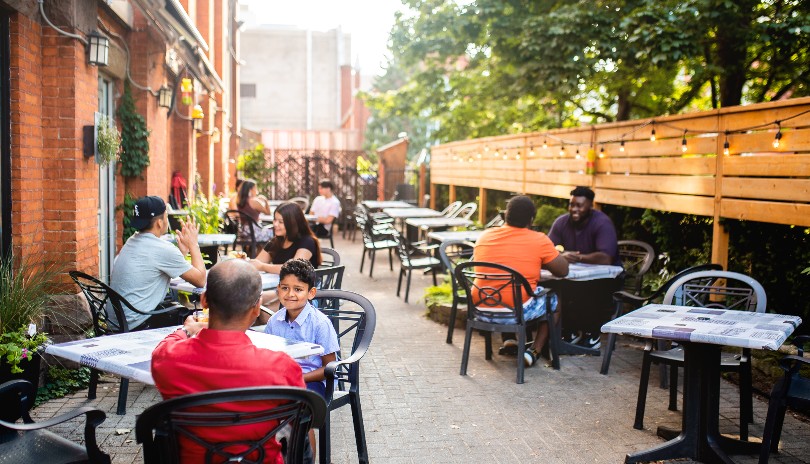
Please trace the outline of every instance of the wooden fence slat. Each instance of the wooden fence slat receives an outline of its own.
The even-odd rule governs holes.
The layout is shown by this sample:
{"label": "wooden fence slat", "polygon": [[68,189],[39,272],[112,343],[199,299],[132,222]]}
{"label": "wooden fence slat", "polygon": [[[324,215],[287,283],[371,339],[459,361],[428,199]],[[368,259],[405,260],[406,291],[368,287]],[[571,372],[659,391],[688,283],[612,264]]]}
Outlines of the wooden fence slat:
{"label": "wooden fence slat", "polygon": [[798,202],[810,202],[810,179],[759,178],[750,178],[724,177],[723,182],[722,193],[723,197],[732,197],[771,200],[778,200]]}
{"label": "wooden fence slat", "polygon": [[526,173],[526,181],[536,183],[551,183],[571,185],[589,185],[591,181],[592,176],[582,173],[583,174],[576,173],[548,172],[542,173],[535,171],[530,171]]}
{"label": "wooden fence slat", "polygon": [[722,217],[740,220],[747,220],[806,227],[810,227],[810,205],[799,203],[786,203],[766,201],[760,201],[733,199],[723,199],[720,205]]}
{"label": "wooden fence slat", "polygon": [[603,189],[599,188],[596,192],[596,201],[600,203],[620,205],[641,208],[645,208],[689,214],[711,216],[713,211],[713,197],[706,197],[687,195],[665,194],[654,194],[638,192]]}
{"label": "wooden fence slat", "polygon": [[607,173],[616,174],[622,174],[626,172],[632,174],[660,174],[665,175],[669,174],[692,175],[715,175],[715,157],[692,157],[688,158],[680,157],[652,158],[613,158],[597,159],[596,164],[596,172],[601,175]]}
{"label": "wooden fence slat", "polygon": [[707,196],[714,195],[715,187],[715,181],[713,176],[664,176],[642,175],[606,175],[595,178],[595,187],[620,190],[632,190],[640,192],[673,193],[678,194]]}
{"label": "wooden fence slat", "polygon": [[771,154],[746,157],[730,157],[724,160],[724,172],[730,176],[777,176],[793,177],[810,176],[810,154],[794,155],[786,154],[770,155]]}

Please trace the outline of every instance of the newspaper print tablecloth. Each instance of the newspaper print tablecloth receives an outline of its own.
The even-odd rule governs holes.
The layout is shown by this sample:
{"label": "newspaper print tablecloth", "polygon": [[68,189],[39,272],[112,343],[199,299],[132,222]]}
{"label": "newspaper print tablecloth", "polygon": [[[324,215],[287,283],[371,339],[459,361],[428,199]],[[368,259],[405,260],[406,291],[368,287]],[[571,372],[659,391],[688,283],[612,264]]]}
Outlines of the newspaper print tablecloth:
{"label": "newspaper print tablecloth", "polygon": [[632,335],[647,338],[653,338],[723,345],[756,349],[777,350],[787,338],[802,322],[801,317],[776,314],[681,306],[653,304],[645,306],[607,323],[601,327],[602,332]]}
{"label": "newspaper print tablecloth", "polygon": [[[178,277],[170,280],[170,287],[172,290],[183,291],[195,294],[196,295],[201,295],[205,290],[205,288],[196,287],[180,277]],[[275,274],[262,272],[260,275],[262,279],[262,284],[263,290],[271,290],[277,288],[279,281],[279,275]]]}
{"label": "newspaper print tablecloth", "polygon": [[541,270],[541,280],[558,279],[581,281],[601,279],[615,278],[623,272],[623,268],[620,266],[576,263],[571,263],[569,266],[569,272],[567,276],[561,278],[553,276],[548,270]]}
{"label": "newspaper print tablecloth", "polygon": [[[151,354],[160,341],[167,335],[180,327],[176,326],[106,336],[46,346],[46,353],[73,361],[89,367],[147,384],[154,385],[151,373]],[[247,334],[256,346],[267,349],[285,352],[295,358],[320,354],[324,351],[321,346],[311,343],[292,341],[276,336],[248,330]]]}
{"label": "newspaper print tablecloth", "polygon": [[428,233],[428,238],[442,242],[450,240],[464,240],[474,242],[476,242],[484,231],[485,230],[469,230],[467,231],[437,231]]}

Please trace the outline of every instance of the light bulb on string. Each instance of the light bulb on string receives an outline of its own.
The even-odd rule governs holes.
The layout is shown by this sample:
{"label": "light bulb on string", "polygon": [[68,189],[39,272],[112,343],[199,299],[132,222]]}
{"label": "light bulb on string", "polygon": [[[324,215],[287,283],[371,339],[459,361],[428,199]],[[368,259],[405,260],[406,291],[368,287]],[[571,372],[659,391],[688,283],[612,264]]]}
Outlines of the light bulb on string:
{"label": "light bulb on string", "polygon": [[530,146],[529,157],[534,157],[535,155],[533,144],[531,145]]}
{"label": "light bulb on string", "polygon": [[604,150],[604,146],[603,146],[601,147],[600,148],[600,152],[598,156],[600,158],[604,158],[605,155]]}
{"label": "light bulb on string", "polygon": [[577,148],[575,152],[575,158],[577,159],[581,159],[579,148]]}
{"label": "light bulb on string", "polygon": [[565,149],[564,145],[561,145],[560,151],[559,153],[560,157],[564,157],[565,155]]}
{"label": "light bulb on string", "polygon": [[723,150],[723,154],[727,156],[730,154],[730,147],[728,139],[728,133],[726,133],[725,141],[724,143]]}
{"label": "light bulb on string", "polygon": [[521,158],[521,154],[519,149],[516,154],[516,155],[515,159],[518,160],[522,159]]}
{"label": "light bulb on string", "polygon": [[623,139],[620,143],[620,146],[619,151],[621,152],[625,152],[625,143]]}
{"label": "light bulb on string", "polygon": [[778,130],[775,136],[773,143],[773,147],[778,149],[780,145],[780,141],[782,137],[781,128],[781,124],[778,120],[777,122]]}
{"label": "light bulb on string", "polygon": [[496,149],[494,154],[495,158],[499,158],[500,156],[500,154],[499,149]]}
{"label": "light bulb on string", "polygon": [[652,125],[652,129],[650,137],[650,141],[656,141],[656,135],[655,124],[653,121]]}
{"label": "light bulb on string", "polygon": [[543,146],[542,144],[543,149],[548,149],[548,146],[547,141],[544,137]]}
{"label": "light bulb on string", "polygon": [[686,136],[687,131],[685,129],[682,139],[681,149],[683,153],[686,153],[688,149],[687,145]]}

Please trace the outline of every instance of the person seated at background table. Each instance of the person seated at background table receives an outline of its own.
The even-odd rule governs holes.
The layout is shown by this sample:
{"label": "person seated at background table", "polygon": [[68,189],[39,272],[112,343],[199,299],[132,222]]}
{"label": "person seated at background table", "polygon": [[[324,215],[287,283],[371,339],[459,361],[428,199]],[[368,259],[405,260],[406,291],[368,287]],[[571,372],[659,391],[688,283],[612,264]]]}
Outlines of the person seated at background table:
{"label": "person seated at background table", "polygon": [[229,195],[229,209],[236,209],[237,207],[239,192],[243,179],[237,177],[235,181],[235,191]]}
{"label": "person seated at background table", "polygon": [[[198,226],[190,215],[177,233],[177,246],[159,237],[168,231],[169,224],[165,201],[156,196],[144,196],[135,202],[129,224],[139,231],[128,239],[114,260],[109,286],[140,311],[151,311],[180,304],[167,300],[170,279],[180,276],[188,282],[198,287],[205,287],[206,271],[198,243]],[[175,311],[151,316],[136,313],[125,307],[124,311],[130,331],[179,324],[179,313]],[[108,323],[117,328],[116,317],[108,317]],[[190,263],[184,258],[188,253],[191,257]]]}
{"label": "person seated at background table", "polygon": [[[304,388],[305,384],[301,368],[288,354],[256,347],[246,333],[260,312],[262,281],[258,272],[247,262],[235,259],[217,263],[209,271],[206,291],[201,296],[202,306],[209,308],[209,322],[197,322],[190,315],[181,328],[170,334],[158,344],[152,355],[151,370],[156,386],[164,400],[188,394],[230,388],[260,386],[290,386]],[[226,427],[200,431],[200,436],[211,441],[227,441],[231,438],[262,438],[267,429],[267,424]],[[181,462],[205,462],[204,449],[186,437],[179,435]],[[271,438],[264,446],[267,456],[263,462],[283,463],[278,442]],[[263,402],[256,409],[265,409],[269,405]]]}
{"label": "person seated at background table", "polygon": [[309,212],[317,217],[313,225],[313,229],[317,237],[328,237],[332,223],[340,216],[341,208],[340,200],[334,196],[333,192],[334,184],[329,180],[321,180],[318,189],[319,195],[314,199]]}
{"label": "person seated at background table", "polygon": [[[265,333],[281,336],[287,339],[307,342],[321,345],[324,349],[323,354],[306,357],[296,360],[301,367],[306,388],[317,393],[326,399],[326,381],[323,370],[327,364],[336,360],[336,352],[340,349],[334,326],[327,316],[312,306],[308,301],[315,297],[317,291],[315,287],[316,279],[315,269],[310,262],[304,259],[292,259],[282,266],[280,272],[280,280],[277,291],[281,308],[269,320],[265,328]],[[310,429],[310,442],[314,453],[316,449],[314,431]]]}
{"label": "person seated at background table", "polygon": [[[611,219],[603,212],[593,209],[594,191],[587,187],[579,186],[572,190],[567,213],[558,217],[551,226],[548,236],[554,244],[565,248],[561,255],[570,263],[577,263],[611,265],[621,266],[618,250],[617,234]],[[572,332],[568,337],[570,341],[579,342],[589,347],[599,348],[600,326],[608,320],[614,309],[612,293],[620,289],[622,282],[618,279],[599,279],[599,280],[570,283],[564,285],[567,290],[561,290],[561,296],[566,312],[563,318],[563,326],[566,332]],[[581,329],[574,333],[572,329]],[[581,330],[586,332],[583,337]]]}
{"label": "person seated at background table", "polygon": [[[274,225],[275,235],[264,247],[254,260],[250,261],[257,270],[270,273],[279,274],[283,264],[291,259],[298,258],[308,260],[316,269],[321,263],[321,254],[319,242],[308,225],[303,212],[297,204],[290,202],[285,202],[277,207],[274,213]],[[263,294],[262,303],[273,311],[278,307],[278,299],[275,291],[269,290]],[[262,312],[261,323],[266,322],[266,315]]]}
{"label": "person seated at background table", "polygon": [[[484,261],[508,266],[526,278],[535,292],[538,288],[541,268],[546,269],[559,278],[568,274],[568,263],[555,248],[553,243],[544,233],[529,230],[536,214],[536,208],[530,197],[519,195],[509,200],[506,211],[506,224],[485,230],[476,243],[473,252],[473,261]],[[555,319],[562,309],[558,306],[556,295],[552,295],[548,300],[552,308],[546,308],[546,297],[536,298],[530,295],[525,296],[529,299],[523,304],[524,318],[528,322],[544,316],[547,310],[556,311]],[[534,365],[548,338],[549,329],[546,322],[541,322],[531,347],[524,354],[526,366]],[[513,305],[512,292],[501,290],[502,301],[506,304]]]}
{"label": "person seated at background table", "polygon": [[[259,194],[255,181],[250,179],[244,179],[239,187],[236,208],[239,211],[250,217],[256,224],[260,224],[260,214],[272,214],[268,201],[264,196]],[[268,241],[273,237],[274,233],[271,228],[259,227],[254,227],[254,235],[256,242],[264,243]],[[242,229],[239,234],[244,238],[250,237],[250,232],[249,225],[242,224]]]}

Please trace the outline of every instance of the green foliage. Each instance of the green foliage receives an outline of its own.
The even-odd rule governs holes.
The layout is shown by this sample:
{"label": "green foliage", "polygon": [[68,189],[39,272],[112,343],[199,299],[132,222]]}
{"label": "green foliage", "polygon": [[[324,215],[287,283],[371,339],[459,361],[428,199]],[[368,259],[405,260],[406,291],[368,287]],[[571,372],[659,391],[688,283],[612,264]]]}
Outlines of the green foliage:
{"label": "green foliage", "polygon": [[60,269],[56,264],[34,263],[27,259],[16,259],[11,257],[0,261],[0,335],[15,331],[22,326],[26,327],[31,323],[38,323],[42,316],[49,313],[50,296],[53,292],[51,287],[59,275]]}
{"label": "green foliage", "polygon": [[449,279],[449,274],[445,279],[443,283],[437,286],[430,286],[425,289],[424,298],[427,306],[439,304],[448,304],[452,303],[452,285]]}
{"label": "green foliage", "polygon": [[129,83],[125,81],[123,95],[117,113],[122,126],[121,137],[120,170],[121,175],[125,177],[138,177],[150,163],[149,156],[149,139],[150,132],[147,128],[144,118],[136,110]]}
{"label": "green foliage", "polygon": [[358,156],[356,162],[356,167],[358,175],[372,175],[376,176],[376,171],[374,170],[374,166],[372,162],[361,156]]}
{"label": "green foliage", "polygon": [[269,164],[264,155],[264,145],[258,144],[252,148],[244,150],[238,157],[237,164],[237,168],[242,174],[242,178],[256,180],[258,191],[263,194],[267,194],[273,185],[272,178],[274,167]]}
{"label": "green foliage", "polygon": [[59,366],[50,366],[46,375],[46,383],[38,389],[36,397],[35,407],[54,399],[61,398],[76,391],[84,389],[89,386],[90,374],[90,369],[86,367],[82,367],[77,369],[69,369]]}
{"label": "green foliage", "polygon": [[537,212],[532,226],[537,230],[547,233],[551,227],[556,218],[563,214],[567,213],[567,209],[549,204],[543,204],[537,207]]}
{"label": "green foliage", "polygon": [[121,141],[121,137],[113,121],[106,116],[102,116],[99,121],[97,129],[97,150],[100,164],[106,165],[114,161],[117,157],[120,150]]}
{"label": "green foliage", "polygon": [[0,333],[0,357],[4,358],[5,363],[9,365],[11,373],[20,373],[24,371],[19,367],[19,363],[28,359],[45,344],[49,341],[45,333],[39,332],[35,332],[33,336],[29,335],[27,326],[23,325],[17,330]]}
{"label": "green foliage", "polygon": [[122,234],[124,243],[133,235],[137,232],[137,229],[131,226],[131,218],[137,198],[132,195],[128,192],[126,192],[122,203],[116,207],[116,210],[122,211],[123,215],[122,224],[123,222],[123,229]]}
{"label": "green foliage", "polygon": [[194,218],[199,226],[199,233],[206,234],[215,234],[220,233],[221,217],[219,201],[218,197],[207,198],[200,194],[195,201],[188,205],[187,209],[192,217]]}

